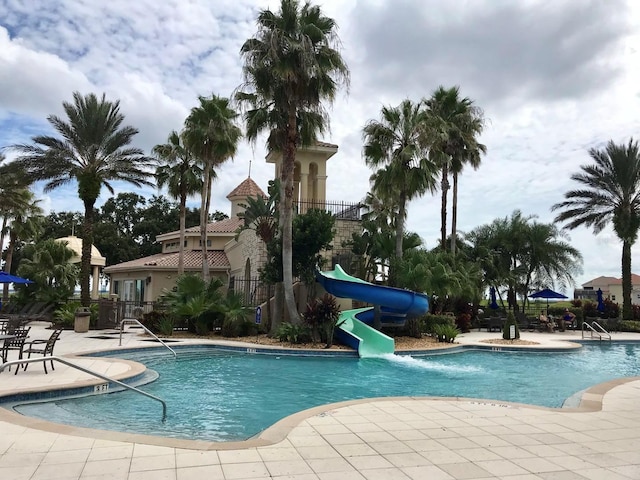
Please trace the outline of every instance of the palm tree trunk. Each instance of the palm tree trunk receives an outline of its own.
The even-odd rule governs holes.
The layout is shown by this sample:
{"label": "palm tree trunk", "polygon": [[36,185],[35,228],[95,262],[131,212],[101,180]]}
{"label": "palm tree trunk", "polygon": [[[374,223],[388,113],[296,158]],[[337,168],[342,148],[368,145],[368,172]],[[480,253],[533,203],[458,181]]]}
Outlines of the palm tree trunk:
{"label": "palm tree trunk", "polygon": [[457,204],[458,182],[458,173],[454,171],[453,176],[452,202],[451,235],[451,247],[450,247],[452,255],[455,256],[456,252],[457,234]]}
{"label": "palm tree trunk", "polygon": [[208,256],[206,244],[207,237],[208,209],[207,199],[209,196],[210,185],[211,181],[210,174],[210,167],[207,161],[205,164],[204,178],[201,202],[200,227],[200,237],[202,260],[202,275],[205,282],[209,283],[209,269]]}
{"label": "palm tree trunk", "polygon": [[[10,274],[12,265],[12,259],[17,239],[16,235],[10,232],[9,238],[10,238],[5,259],[5,264],[4,268],[6,272]],[[3,291],[2,302],[5,303],[9,300],[9,284],[5,283],[3,286]]]}
{"label": "palm tree trunk", "polygon": [[186,194],[182,191],[180,198],[180,240],[178,262],[178,275],[182,275],[184,272],[184,246],[186,223],[186,202],[187,198]]}
{"label": "palm tree trunk", "polygon": [[442,168],[441,193],[441,247],[443,251],[446,251],[446,228],[447,206],[447,196],[449,187],[448,174],[448,168],[446,164]]}
{"label": "palm tree trunk", "polygon": [[283,275],[285,303],[291,323],[300,323],[300,318],[298,312],[294,294],[293,285],[292,238],[293,198],[294,191],[293,176],[294,172],[296,141],[297,134],[295,108],[289,114],[289,124],[281,174],[282,196],[283,200],[280,205],[280,216],[282,232],[282,255]]}
{"label": "palm tree trunk", "polygon": [[401,260],[403,255],[403,248],[404,230],[406,211],[406,194],[403,192],[401,192],[399,200],[398,218],[396,224],[396,237],[395,252],[396,260]]}
{"label": "palm tree trunk", "polygon": [[86,199],[83,201],[85,209],[82,233],[82,244],[81,267],[80,283],[81,289],[81,305],[84,307],[89,307],[91,302],[90,293],[91,261],[91,254],[93,242],[93,219],[95,199]]}
{"label": "palm tree trunk", "polygon": [[632,291],[631,264],[631,247],[632,243],[625,239],[623,240],[622,261],[622,283],[623,309],[622,316],[623,320],[632,320],[633,318],[631,295]]}

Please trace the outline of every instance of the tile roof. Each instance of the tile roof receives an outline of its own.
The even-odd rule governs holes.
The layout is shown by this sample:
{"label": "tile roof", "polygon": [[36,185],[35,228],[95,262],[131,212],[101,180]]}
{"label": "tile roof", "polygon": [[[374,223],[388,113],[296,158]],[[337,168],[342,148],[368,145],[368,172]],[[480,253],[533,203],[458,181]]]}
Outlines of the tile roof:
{"label": "tile roof", "polygon": [[231,200],[234,197],[256,197],[260,196],[266,198],[268,197],[257,184],[249,177],[248,177],[231,192],[225,197]]}
{"label": "tile roof", "polygon": [[[207,226],[207,233],[235,233],[237,229],[243,225],[244,221],[238,217],[230,218],[215,222],[209,223]],[[191,233],[200,233],[200,225],[189,228],[186,229],[186,232]]]}
{"label": "tile roof", "polygon": [[[621,278],[605,276],[601,276],[587,282],[581,285],[584,287],[588,287],[594,285],[622,285],[622,280]],[[631,274],[632,285],[640,285],[640,275]]]}
{"label": "tile roof", "polygon": [[316,145],[320,147],[331,148],[338,148],[338,145],[326,142],[321,141],[317,141],[316,144]]}
{"label": "tile roof", "polygon": [[[178,265],[178,252],[162,253],[114,265],[109,266],[104,269],[105,273],[111,273],[122,270],[145,269],[177,269]],[[230,263],[224,251],[216,250],[207,251],[209,264],[212,269],[224,269],[230,267]],[[201,250],[186,250],[184,253],[184,265],[185,269],[197,269],[202,267],[202,254]]]}

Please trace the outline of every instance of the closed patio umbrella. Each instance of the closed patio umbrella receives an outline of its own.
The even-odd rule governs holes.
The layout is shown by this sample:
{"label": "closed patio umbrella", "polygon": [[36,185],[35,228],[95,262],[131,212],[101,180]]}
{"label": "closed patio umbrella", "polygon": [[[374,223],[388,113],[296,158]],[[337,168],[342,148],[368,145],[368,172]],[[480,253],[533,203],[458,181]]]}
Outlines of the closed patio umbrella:
{"label": "closed patio umbrella", "polygon": [[496,291],[494,287],[490,287],[490,300],[489,307],[494,310],[499,308],[499,305],[497,304],[496,297]]}
{"label": "closed patio umbrella", "polygon": [[600,287],[597,291],[597,309],[600,313],[604,312],[605,308],[603,300],[603,293]]}

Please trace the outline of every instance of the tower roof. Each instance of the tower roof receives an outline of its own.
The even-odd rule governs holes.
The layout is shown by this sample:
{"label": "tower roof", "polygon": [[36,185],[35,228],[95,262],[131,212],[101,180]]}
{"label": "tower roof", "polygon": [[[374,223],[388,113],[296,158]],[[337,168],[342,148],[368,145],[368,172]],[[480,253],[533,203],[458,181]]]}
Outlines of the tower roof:
{"label": "tower roof", "polygon": [[266,198],[267,196],[257,184],[249,177],[248,177],[231,192],[227,195],[226,199],[232,200],[235,198],[257,197],[260,196]]}

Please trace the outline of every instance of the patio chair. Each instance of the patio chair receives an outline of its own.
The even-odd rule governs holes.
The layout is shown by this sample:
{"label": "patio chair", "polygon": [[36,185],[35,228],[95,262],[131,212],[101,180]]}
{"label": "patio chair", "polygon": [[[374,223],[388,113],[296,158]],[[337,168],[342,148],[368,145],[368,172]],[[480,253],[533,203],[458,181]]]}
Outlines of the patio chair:
{"label": "patio chair", "polygon": [[15,329],[10,333],[15,336],[13,338],[5,339],[2,348],[2,359],[3,363],[7,362],[9,351],[18,351],[18,359],[22,359],[23,355],[23,350],[26,339],[30,330],[30,327],[26,328],[19,328]]}
{"label": "patio chair", "polygon": [[[31,354],[39,354],[45,357],[53,355],[53,351],[56,343],[62,333],[62,329],[55,329],[48,340],[38,339],[25,343],[26,348],[23,350],[23,354],[27,354],[27,358],[31,358]],[[43,361],[43,363],[45,374],[48,374],[46,361]],[[29,363],[24,363],[23,369],[26,371]],[[51,369],[55,370],[53,361],[51,359]]]}

